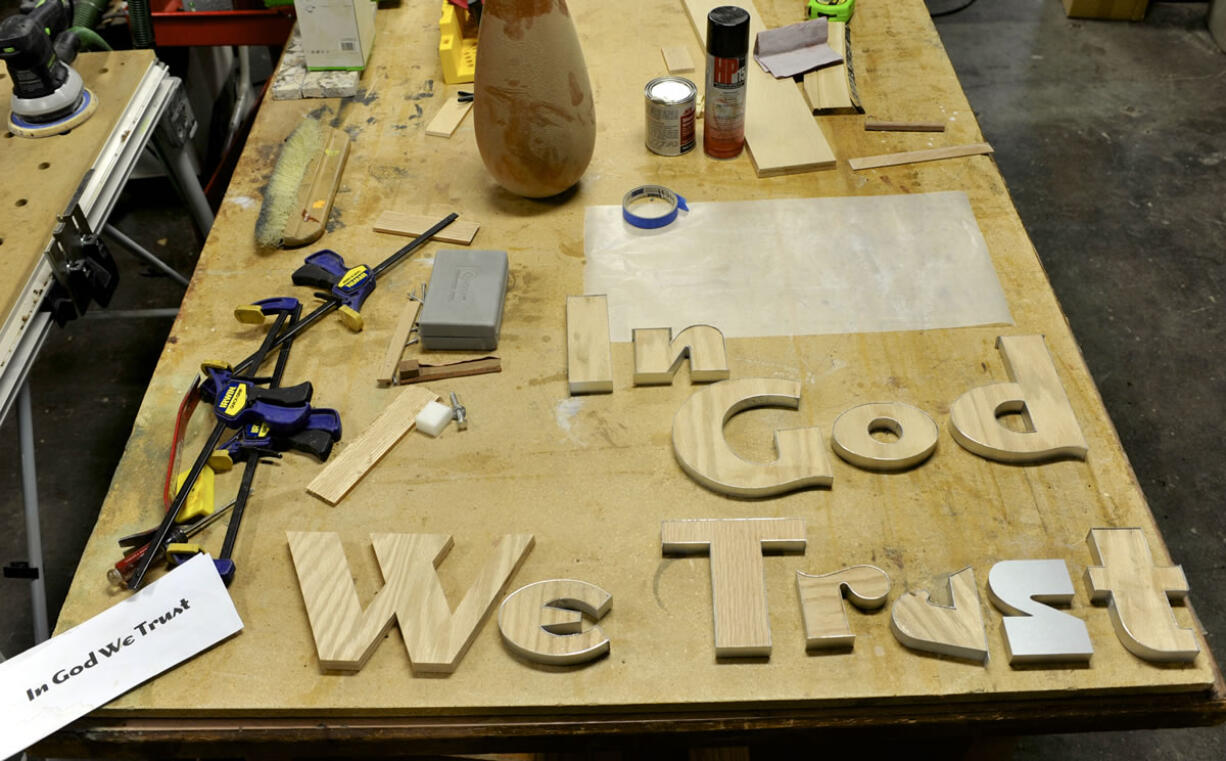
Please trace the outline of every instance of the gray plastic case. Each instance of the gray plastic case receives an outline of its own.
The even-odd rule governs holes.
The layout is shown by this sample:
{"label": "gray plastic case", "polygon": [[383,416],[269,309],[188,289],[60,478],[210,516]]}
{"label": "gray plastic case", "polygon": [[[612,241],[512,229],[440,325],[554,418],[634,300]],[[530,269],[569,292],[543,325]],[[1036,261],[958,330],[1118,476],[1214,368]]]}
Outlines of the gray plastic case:
{"label": "gray plastic case", "polygon": [[490,351],[497,347],[502,317],[508,274],[508,257],[505,251],[481,250],[442,250],[437,252],[422,311],[418,320],[419,334],[424,350]]}

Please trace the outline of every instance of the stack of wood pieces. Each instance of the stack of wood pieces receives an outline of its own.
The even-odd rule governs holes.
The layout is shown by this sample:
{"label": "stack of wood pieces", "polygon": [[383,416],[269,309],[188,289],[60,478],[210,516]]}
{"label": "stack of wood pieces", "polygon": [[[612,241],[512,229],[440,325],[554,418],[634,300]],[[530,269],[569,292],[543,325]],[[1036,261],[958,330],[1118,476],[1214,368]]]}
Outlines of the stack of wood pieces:
{"label": "stack of wood pieces", "polygon": [[849,33],[846,22],[829,21],[827,44],[844,58],[843,63],[838,63],[808,72],[803,77],[803,89],[806,100],[814,113],[832,114],[843,113],[857,113],[862,111],[855,85],[852,50],[849,40]]}

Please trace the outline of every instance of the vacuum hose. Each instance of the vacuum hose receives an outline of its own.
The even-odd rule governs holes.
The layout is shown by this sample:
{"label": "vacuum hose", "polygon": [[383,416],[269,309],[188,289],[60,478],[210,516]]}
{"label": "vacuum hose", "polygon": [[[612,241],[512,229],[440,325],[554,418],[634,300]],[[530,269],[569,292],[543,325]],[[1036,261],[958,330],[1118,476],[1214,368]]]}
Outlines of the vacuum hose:
{"label": "vacuum hose", "polygon": [[101,15],[108,4],[107,0],[77,0],[75,1],[72,27],[84,27],[92,30],[96,26]]}
{"label": "vacuum hose", "polygon": [[154,33],[149,0],[128,0],[129,24],[134,47],[140,49],[154,47]]}
{"label": "vacuum hose", "polygon": [[82,49],[89,50],[98,50],[109,51],[113,49],[100,35],[91,29],[85,26],[76,26],[70,27],[67,31],[75,34],[80,42]]}

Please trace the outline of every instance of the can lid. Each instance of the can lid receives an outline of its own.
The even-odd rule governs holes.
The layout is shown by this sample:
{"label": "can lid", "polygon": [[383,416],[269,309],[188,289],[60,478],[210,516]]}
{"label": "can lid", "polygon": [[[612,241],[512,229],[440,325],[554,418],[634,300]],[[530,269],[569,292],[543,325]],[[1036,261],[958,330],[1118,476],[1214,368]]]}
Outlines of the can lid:
{"label": "can lid", "polygon": [[672,76],[654,78],[645,87],[645,95],[655,102],[667,105],[675,105],[691,100],[695,97],[697,90],[693,82],[685,78]]}
{"label": "can lid", "polygon": [[717,57],[739,57],[747,55],[749,45],[750,17],[747,11],[737,6],[719,6],[710,11],[707,18],[707,52]]}

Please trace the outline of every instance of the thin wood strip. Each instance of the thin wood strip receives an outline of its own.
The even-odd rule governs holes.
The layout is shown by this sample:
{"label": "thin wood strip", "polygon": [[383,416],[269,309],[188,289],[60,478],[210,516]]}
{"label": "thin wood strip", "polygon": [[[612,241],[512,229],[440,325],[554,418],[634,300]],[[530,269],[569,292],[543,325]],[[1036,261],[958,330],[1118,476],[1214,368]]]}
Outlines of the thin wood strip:
{"label": "thin wood strip", "polygon": [[414,427],[416,415],[427,403],[440,399],[436,393],[423,386],[394,392],[397,396],[383,411],[359,438],[347,444],[307,486],[307,491],[332,505],[336,505],[371,468],[405,435]]}
{"label": "thin wood strip", "polygon": [[422,306],[422,302],[415,299],[410,299],[402,310],[379,367],[379,373],[377,377],[377,383],[381,386],[392,385],[397,375],[401,357]]}
{"label": "thin wood strip", "polygon": [[[768,177],[831,168],[835,167],[835,156],[798,87],[791,78],[777,79],[766,73],[756,62],[747,66],[748,103],[745,124],[746,143],[758,177]],[[704,49],[708,13],[716,7],[727,4],[722,0],[684,0],[688,15]],[[756,39],[757,34],[767,28],[752,1],[746,0],[737,4],[750,14],[750,40]]]}
{"label": "thin wood strip", "polygon": [[[417,237],[438,222],[438,216],[420,216],[389,210],[383,210],[372,227],[377,232]],[[437,241],[465,245],[471,244],[480,227],[478,223],[457,219],[432,238]]]}
{"label": "thin wood strip", "polygon": [[857,171],[868,169],[953,158],[989,154],[993,153],[993,148],[986,143],[971,144],[880,155],[849,159],[849,164],[852,170]]}
{"label": "thin wood strip", "polygon": [[501,372],[501,361],[496,355],[482,358],[438,365],[424,364],[414,359],[407,359],[399,363],[398,370],[398,384],[405,385],[435,380]]}
{"label": "thin wood strip", "polygon": [[947,124],[943,121],[889,121],[868,118],[865,122],[865,131],[899,131],[922,132],[944,132]]}
{"label": "thin wood strip", "polygon": [[457,93],[447,100],[427,126],[425,134],[432,136],[450,138],[471,109],[473,104],[472,100],[461,102]]}

